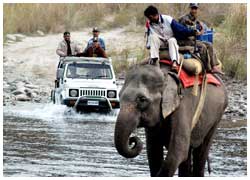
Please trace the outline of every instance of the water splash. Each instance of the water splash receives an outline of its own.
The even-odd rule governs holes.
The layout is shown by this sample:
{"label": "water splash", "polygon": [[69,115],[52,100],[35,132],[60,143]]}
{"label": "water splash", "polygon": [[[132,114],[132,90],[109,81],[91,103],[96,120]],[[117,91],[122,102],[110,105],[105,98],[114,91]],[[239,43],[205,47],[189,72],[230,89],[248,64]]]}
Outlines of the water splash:
{"label": "water splash", "polygon": [[117,116],[119,112],[119,110],[112,110],[110,113],[106,114],[93,113],[83,114],[76,113],[72,108],[67,107],[63,105],[56,105],[52,103],[43,104],[33,103],[29,103],[25,102],[27,103],[19,103],[15,106],[5,106],[3,110],[4,114],[4,116],[11,116],[25,118],[40,119],[48,121],[59,121],[67,119],[76,120],[91,121],[95,121],[115,122]]}

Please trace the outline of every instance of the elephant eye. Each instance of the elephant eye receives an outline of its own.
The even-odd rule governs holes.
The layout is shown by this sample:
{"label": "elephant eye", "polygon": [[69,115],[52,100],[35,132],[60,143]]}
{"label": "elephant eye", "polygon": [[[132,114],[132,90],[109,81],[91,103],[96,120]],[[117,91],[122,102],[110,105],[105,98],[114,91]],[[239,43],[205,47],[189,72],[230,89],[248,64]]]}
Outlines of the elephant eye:
{"label": "elephant eye", "polygon": [[138,109],[143,110],[144,110],[148,107],[149,103],[148,97],[147,99],[145,96],[138,96],[136,100],[137,101],[137,105]]}

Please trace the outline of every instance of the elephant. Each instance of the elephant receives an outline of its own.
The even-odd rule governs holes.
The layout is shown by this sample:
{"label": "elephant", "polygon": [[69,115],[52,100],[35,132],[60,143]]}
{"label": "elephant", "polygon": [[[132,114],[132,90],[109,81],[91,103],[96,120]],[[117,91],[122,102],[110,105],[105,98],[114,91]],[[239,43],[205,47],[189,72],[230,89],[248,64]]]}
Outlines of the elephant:
{"label": "elephant", "polygon": [[[119,154],[127,158],[133,158],[140,154],[143,144],[138,136],[132,134],[135,129],[144,127],[145,131],[147,156],[151,176],[174,176],[178,168],[178,176],[204,176],[205,166],[212,141],[218,125],[227,106],[228,102],[227,93],[223,82],[217,77],[221,84],[219,87],[212,84],[207,84],[206,95],[203,108],[199,117],[197,124],[192,128],[192,118],[195,112],[197,103],[199,102],[199,96],[192,95],[192,88],[181,89],[183,93],[179,94],[179,87],[175,76],[171,75],[169,66],[162,64],[159,67],[147,64],[145,65],[138,65],[129,69],[126,75],[124,84],[119,93],[120,99],[120,110],[115,124],[114,137],[115,147]],[[166,148],[167,152],[164,159],[164,148]],[[199,87],[198,94],[199,95],[201,91]]]}

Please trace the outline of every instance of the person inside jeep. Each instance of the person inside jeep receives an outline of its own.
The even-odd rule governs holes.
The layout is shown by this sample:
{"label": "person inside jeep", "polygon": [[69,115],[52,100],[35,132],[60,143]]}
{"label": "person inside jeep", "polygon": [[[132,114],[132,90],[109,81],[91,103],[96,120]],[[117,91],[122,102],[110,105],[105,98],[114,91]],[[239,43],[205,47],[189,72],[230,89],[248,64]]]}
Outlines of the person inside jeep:
{"label": "person inside jeep", "polygon": [[80,75],[77,74],[77,69],[76,64],[72,63],[74,64],[70,64],[68,65],[67,76],[69,78],[76,78]]}

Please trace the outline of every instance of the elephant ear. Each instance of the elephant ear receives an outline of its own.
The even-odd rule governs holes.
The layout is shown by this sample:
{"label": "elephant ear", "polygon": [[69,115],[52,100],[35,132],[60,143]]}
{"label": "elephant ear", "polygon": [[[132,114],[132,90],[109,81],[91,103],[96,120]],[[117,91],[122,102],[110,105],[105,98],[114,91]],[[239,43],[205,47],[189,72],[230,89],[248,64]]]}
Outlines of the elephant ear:
{"label": "elephant ear", "polygon": [[165,85],[163,89],[161,105],[162,109],[162,114],[164,119],[172,113],[180,104],[180,97],[178,94],[178,86],[177,82],[174,77],[171,77],[174,75],[167,74],[165,78]]}

